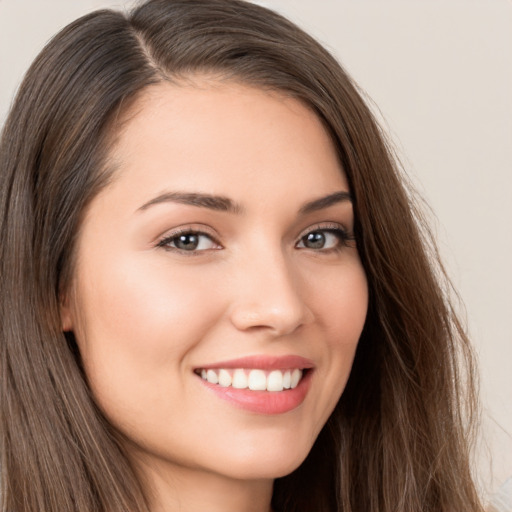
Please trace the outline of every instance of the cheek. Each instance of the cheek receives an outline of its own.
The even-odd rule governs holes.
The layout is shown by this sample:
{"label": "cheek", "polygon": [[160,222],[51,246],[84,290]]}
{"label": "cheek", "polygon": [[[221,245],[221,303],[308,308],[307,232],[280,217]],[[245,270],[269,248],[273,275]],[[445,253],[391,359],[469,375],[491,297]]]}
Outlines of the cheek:
{"label": "cheek", "polygon": [[325,333],[327,342],[332,348],[342,351],[355,349],[365,321],[368,307],[368,286],[366,276],[359,259],[354,257],[348,260],[339,268],[327,268],[322,273],[311,274],[307,281],[307,286],[309,301],[321,328]]}
{"label": "cheek", "polygon": [[123,260],[117,257],[115,265],[94,265],[94,273],[89,272],[84,262],[80,280],[79,301],[76,306],[76,315],[79,319],[76,335],[89,383],[99,402],[112,401],[120,402],[136,395],[149,397],[160,389],[169,388],[182,372],[189,353],[203,338],[221,313],[216,304],[201,286],[193,286],[188,272],[170,272],[165,263],[149,264],[142,257]]}
{"label": "cheek", "polygon": [[331,307],[328,314],[331,319],[330,327],[332,334],[329,338],[332,352],[340,358],[343,369],[344,386],[351,368],[358,342],[362,332],[366,318],[368,307],[368,286],[366,276],[359,260],[353,264],[353,271],[348,273],[341,279],[338,285],[339,301],[336,305]]}
{"label": "cheek", "polygon": [[323,386],[330,393],[323,393],[319,398],[317,404],[318,430],[322,427],[339,400],[349,377],[359,340],[366,318],[368,303],[368,289],[367,280],[360,261],[355,259],[348,262],[346,266],[334,272],[330,272],[330,277],[322,279],[322,286],[310,286],[310,303],[315,309],[315,315],[317,319],[324,343],[322,371],[318,376]]}
{"label": "cheek", "polygon": [[[169,341],[176,338],[176,333],[193,331],[200,327],[198,311],[205,313],[200,316],[205,319],[208,312],[207,305],[211,305],[204,292],[190,281],[190,276],[185,272],[166,269],[164,264],[145,265],[142,259],[133,258],[124,262],[117,261],[116,265],[107,269],[96,268],[93,277],[85,269],[84,274],[89,278],[80,280],[83,284],[80,294],[82,300],[80,305],[89,334],[86,338],[93,338],[102,334],[106,343],[120,338],[133,348],[138,348],[144,351],[158,347],[163,342],[169,349]],[[189,337],[181,335],[177,338],[185,340]]]}

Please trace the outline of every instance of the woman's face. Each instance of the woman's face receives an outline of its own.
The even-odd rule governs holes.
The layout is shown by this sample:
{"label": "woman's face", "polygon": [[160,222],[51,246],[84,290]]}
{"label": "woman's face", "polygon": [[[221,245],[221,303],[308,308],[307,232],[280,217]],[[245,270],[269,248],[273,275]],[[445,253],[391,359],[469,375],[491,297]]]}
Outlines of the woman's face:
{"label": "woman's face", "polygon": [[241,85],[204,81],[193,85],[175,86],[163,84],[149,88],[132,109],[111,152],[114,180],[90,203],[80,231],[74,280],[62,310],[64,330],[74,330],[90,387],[105,416],[125,436],[128,452],[153,467],[186,468],[234,478],[271,479],[289,473],[302,462],[344,390],[367,311],[367,281],[352,237],[353,215],[348,184],[331,141],[318,118],[297,100]]}

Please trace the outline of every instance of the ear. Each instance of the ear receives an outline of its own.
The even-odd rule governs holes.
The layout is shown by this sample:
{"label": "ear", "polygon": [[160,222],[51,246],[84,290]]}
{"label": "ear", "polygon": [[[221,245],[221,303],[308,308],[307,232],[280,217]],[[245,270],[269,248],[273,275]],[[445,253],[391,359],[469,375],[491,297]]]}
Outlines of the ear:
{"label": "ear", "polygon": [[69,293],[61,293],[60,300],[60,311],[61,327],[63,332],[68,332],[73,330],[74,326],[73,317],[69,297]]}

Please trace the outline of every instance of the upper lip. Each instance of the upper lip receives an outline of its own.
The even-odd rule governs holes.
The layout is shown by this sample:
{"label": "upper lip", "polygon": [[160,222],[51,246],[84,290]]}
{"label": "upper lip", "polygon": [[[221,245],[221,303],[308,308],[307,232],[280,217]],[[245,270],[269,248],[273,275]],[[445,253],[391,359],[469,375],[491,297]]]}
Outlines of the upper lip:
{"label": "upper lip", "polygon": [[314,367],[314,363],[309,359],[296,355],[275,356],[261,355],[253,355],[204,365],[196,368],[201,369],[234,369],[238,368],[271,370],[284,369],[310,369]]}

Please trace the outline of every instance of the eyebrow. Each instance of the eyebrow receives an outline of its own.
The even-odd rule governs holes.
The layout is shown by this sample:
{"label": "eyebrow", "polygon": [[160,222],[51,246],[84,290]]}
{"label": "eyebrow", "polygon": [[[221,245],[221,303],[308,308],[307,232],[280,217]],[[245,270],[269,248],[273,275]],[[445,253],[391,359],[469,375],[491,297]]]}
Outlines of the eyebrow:
{"label": "eyebrow", "polygon": [[[237,203],[226,197],[203,193],[181,192],[165,192],[143,204],[137,211],[143,211],[154,205],[171,202],[199,207],[225,212],[239,214],[244,211],[243,207]],[[350,193],[346,191],[339,191],[311,201],[304,204],[299,210],[299,214],[303,215],[324,209],[336,204],[343,202],[353,202]]]}
{"label": "eyebrow", "polygon": [[172,202],[199,207],[206,208],[213,210],[240,214],[242,212],[243,208],[238,204],[226,197],[202,193],[172,192],[166,192],[152,199],[141,206],[138,210],[141,211],[145,210],[154,205],[167,202]]}
{"label": "eyebrow", "polygon": [[302,214],[307,214],[324,209],[336,204],[344,202],[352,202],[352,198],[349,192],[345,191],[339,191],[318,199],[316,199],[305,204],[300,208],[299,213]]}

